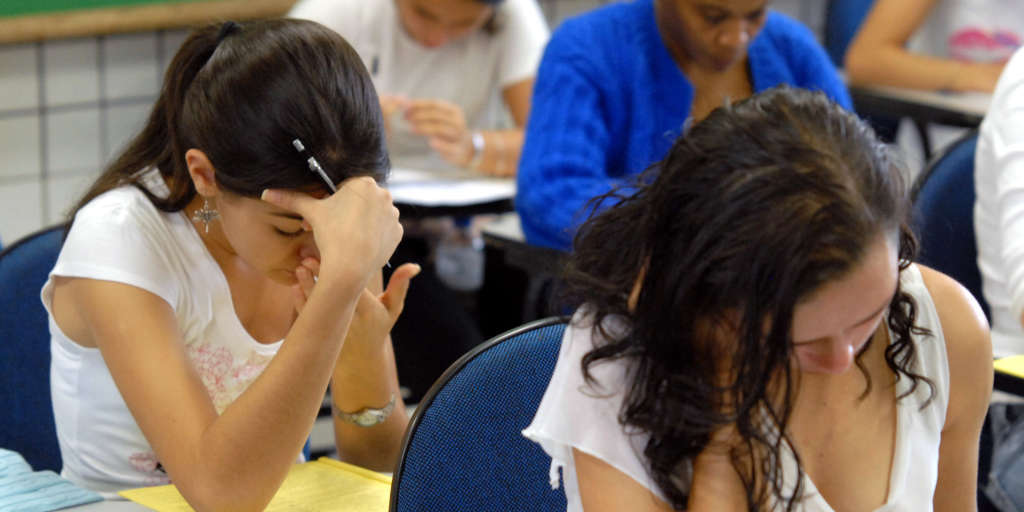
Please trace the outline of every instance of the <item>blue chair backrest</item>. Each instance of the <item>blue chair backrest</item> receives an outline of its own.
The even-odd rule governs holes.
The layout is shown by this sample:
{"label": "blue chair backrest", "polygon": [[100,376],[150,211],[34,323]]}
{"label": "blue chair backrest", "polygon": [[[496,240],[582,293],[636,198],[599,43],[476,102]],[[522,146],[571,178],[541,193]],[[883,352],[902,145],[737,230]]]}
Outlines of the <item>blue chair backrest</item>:
{"label": "blue chair backrest", "polygon": [[982,293],[980,272],[977,265],[977,253],[973,219],[975,197],[974,174],[974,156],[977,143],[977,131],[973,130],[953,144],[924,170],[914,186],[914,226],[920,242],[919,261],[952,277],[966,287],[976,297],[987,317],[990,311]]}
{"label": "blue chair backrest", "polygon": [[472,511],[531,512],[566,511],[565,491],[551,489],[549,478],[550,459],[539,446],[523,437],[520,432],[531,422],[553,372],[565,327],[565,319],[551,318],[531,323],[492,339],[461,358],[438,380],[420,403],[407,431],[401,456],[394,474],[390,510],[402,512],[432,510],[449,512]]}
{"label": "blue chair backrest", "polygon": [[857,33],[872,5],[875,0],[829,0],[826,12],[824,32],[824,45],[827,52],[836,66],[842,69],[847,48]]}
{"label": "blue chair backrest", "polygon": [[40,291],[55,263],[62,244],[65,227],[59,226],[40,231],[15,242],[0,254],[0,408],[3,418],[0,422],[0,447],[20,452],[35,470],[60,470],[62,464],[56,436],[50,394],[50,338],[47,314],[40,300]]}

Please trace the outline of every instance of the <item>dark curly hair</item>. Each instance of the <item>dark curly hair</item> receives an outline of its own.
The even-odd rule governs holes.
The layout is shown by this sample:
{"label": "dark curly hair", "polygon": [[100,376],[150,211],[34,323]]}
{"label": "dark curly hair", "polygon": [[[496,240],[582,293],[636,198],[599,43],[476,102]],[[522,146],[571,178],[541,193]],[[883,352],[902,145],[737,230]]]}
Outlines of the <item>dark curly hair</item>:
{"label": "dark curly hair", "polygon": [[[917,245],[908,226],[909,200],[899,167],[866,124],[819,93],[781,87],[716,110],[676,141],[667,156],[630,185],[595,199],[591,206],[598,211],[579,229],[565,273],[567,290],[575,305],[586,304],[588,324],[595,330],[595,347],[581,361],[585,377],[593,383],[590,367],[606,360],[626,359],[633,368],[618,421],[630,429],[650,433],[644,453],[654,480],[676,508],[686,508],[691,462],[705,448],[713,431],[734,424],[744,443],[732,450],[733,465],[744,480],[750,510],[761,510],[772,495],[793,510],[802,490],[799,483],[793,495],[785,495],[780,460],[799,377],[789,366],[793,353],[791,330],[795,306],[826,283],[843,277],[854,268],[880,234],[898,235],[900,272],[911,263]],[[884,356],[896,379],[909,378],[913,384],[901,400],[925,382],[934,393],[934,385],[911,368],[916,352],[910,335],[928,333],[915,325],[916,303],[897,286],[885,319],[894,336]],[[731,325],[738,338],[728,349],[710,333],[726,323],[726,311],[740,315]],[[625,318],[629,327],[624,334],[602,328],[605,317]],[[642,280],[634,307],[628,298],[638,279]],[[868,377],[858,357],[857,366]]]}

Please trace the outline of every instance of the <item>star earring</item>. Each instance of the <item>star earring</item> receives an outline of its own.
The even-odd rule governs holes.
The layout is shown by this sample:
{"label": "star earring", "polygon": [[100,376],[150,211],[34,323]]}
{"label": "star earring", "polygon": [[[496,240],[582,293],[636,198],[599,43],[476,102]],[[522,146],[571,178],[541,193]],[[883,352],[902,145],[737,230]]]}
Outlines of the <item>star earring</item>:
{"label": "star earring", "polygon": [[205,233],[209,233],[209,223],[219,217],[219,213],[216,209],[210,208],[209,201],[208,199],[204,198],[204,202],[202,208],[196,210],[192,217],[192,222],[202,222],[204,225]]}

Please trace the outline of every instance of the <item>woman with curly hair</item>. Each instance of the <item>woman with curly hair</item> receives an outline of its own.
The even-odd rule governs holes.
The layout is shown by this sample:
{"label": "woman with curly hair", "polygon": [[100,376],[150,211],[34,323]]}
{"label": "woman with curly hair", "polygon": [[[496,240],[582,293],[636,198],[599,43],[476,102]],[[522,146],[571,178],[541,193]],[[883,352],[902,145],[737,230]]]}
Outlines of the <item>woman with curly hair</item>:
{"label": "woman with curly hair", "polygon": [[913,262],[915,243],[907,224],[909,205],[901,174],[887,150],[863,122],[819,94],[782,87],[716,110],[676,141],[666,158],[641,177],[632,194],[619,190],[596,200],[617,203],[589,220],[578,234],[566,279],[581,305],[567,328],[556,369],[533,423],[523,432],[551,454],[553,484],[562,467],[569,510],[702,511],[762,510],[975,510],[978,438],[991,388],[992,364],[987,324],[970,294],[950,278]]}

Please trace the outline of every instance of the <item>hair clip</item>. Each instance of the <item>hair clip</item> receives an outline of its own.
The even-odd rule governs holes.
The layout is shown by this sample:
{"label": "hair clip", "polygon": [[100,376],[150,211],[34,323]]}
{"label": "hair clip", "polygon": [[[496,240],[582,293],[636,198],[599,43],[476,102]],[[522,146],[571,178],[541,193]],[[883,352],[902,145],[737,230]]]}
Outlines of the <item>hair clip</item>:
{"label": "hair clip", "polygon": [[292,142],[292,144],[298,152],[304,156],[308,156],[307,163],[310,171],[317,173],[324,181],[332,192],[332,193],[337,192],[337,188],[315,158],[308,153],[300,140],[296,138]]}
{"label": "hair clip", "polygon": [[216,37],[217,44],[220,44],[221,41],[227,37],[233,34],[241,29],[241,25],[233,21],[230,20],[223,23],[220,28]]}

